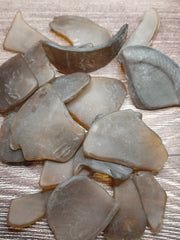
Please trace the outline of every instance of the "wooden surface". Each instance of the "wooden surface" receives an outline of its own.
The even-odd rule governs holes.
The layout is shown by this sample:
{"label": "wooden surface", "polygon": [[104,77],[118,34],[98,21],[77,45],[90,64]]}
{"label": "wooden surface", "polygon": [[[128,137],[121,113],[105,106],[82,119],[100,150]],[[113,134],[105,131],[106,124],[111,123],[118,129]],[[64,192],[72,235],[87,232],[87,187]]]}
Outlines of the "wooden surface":
{"label": "wooden surface", "polygon": [[[150,7],[156,8],[160,16],[161,22],[160,28],[152,46],[167,54],[172,58],[180,65],[180,0],[120,0],[83,0],[45,0],[39,1],[33,0],[0,0],[0,65],[14,54],[4,51],[2,45],[5,36],[13,18],[17,10],[21,10],[26,21],[32,26],[48,37],[60,43],[63,42],[50,31],[48,24],[54,16],[65,14],[72,14],[81,16],[85,16],[93,20],[112,31],[114,35],[124,23],[129,23],[129,32],[130,34],[142,17],[143,13]],[[180,143],[180,109],[176,107],[155,111],[139,111],[143,113],[143,118],[147,125],[157,132],[162,139],[169,153],[169,158],[163,169],[156,177],[167,193],[168,198],[163,227],[159,234],[154,235],[147,229],[142,239],[155,240],[167,240],[172,239],[176,240],[180,239]],[[38,240],[43,239],[50,240],[54,240],[54,236],[49,229],[45,219],[38,222],[31,227],[27,228],[23,231],[15,231],[7,228],[6,221],[10,199],[22,196],[26,194],[38,192],[40,189],[38,185],[39,177],[42,168],[42,164],[35,164],[28,166],[12,166],[0,163],[0,240],[26,240]],[[115,77],[126,83],[125,77],[119,65],[115,59],[107,66],[91,74],[93,76],[102,76]],[[135,109],[128,95],[121,109],[126,109],[128,108]],[[97,238],[102,240],[102,237]]]}

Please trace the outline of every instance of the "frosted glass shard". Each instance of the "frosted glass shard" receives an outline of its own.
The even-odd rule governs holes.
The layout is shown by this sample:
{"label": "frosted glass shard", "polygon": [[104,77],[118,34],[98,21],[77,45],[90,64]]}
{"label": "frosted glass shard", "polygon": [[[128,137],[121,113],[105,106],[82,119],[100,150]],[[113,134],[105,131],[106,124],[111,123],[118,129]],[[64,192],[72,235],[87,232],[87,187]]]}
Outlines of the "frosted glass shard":
{"label": "frosted glass shard", "polygon": [[156,10],[152,8],[145,13],[142,20],[135,30],[125,42],[120,51],[118,55],[118,59],[121,63],[120,55],[122,51],[125,47],[139,45],[149,46],[152,44],[152,40],[156,34],[156,33],[158,30],[160,25],[160,21],[159,16]]}
{"label": "frosted glass shard", "polygon": [[52,85],[57,92],[61,100],[65,103],[69,102],[71,100],[77,96],[81,90],[82,90],[90,83],[91,79],[90,75],[89,75],[85,73],[72,73],[74,74],[69,74],[58,77],[52,82]]}
{"label": "frosted glass shard", "polygon": [[13,112],[12,114],[9,114],[6,118],[5,117],[2,125],[0,128],[0,160],[9,163],[20,163],[25,161],[21,150],[13,151],[10,147],[10,137],[11,133],[10,126],[11,128],[11,123],[15,115]]}
{"label": "frosted glass shard", "polygon": [[119,32],[106,42],[97,46],[91,47],[80,47],[80,48],[69,46],[68,47],[59,45],[55,43],[48,41],[43,41],[43,46],[50,60],[60,72],[67,74],[77,72],[91,72],[96,70],[106,65],[116,56],[125,40],[127,33],[128,24],[126,24],[118,31]]}
{"label": "frosted glass shard", "polygon": [[156,180],[152,174],[153,173],[140,171],[134,174],[133,177],[135,183],[141,198],[141,199],[147,219],[148,222],[153,233],[157,233],[160,231],[163,219],[166,204],[167,198],[166,192],[164,190]]}
{"label": "frosted glass shard", "polygon": [[68,161],[69,162],[62,163],[50,161],[45,161],[41,174],[40,180],[39,184],[41,188],[45,189],[49,189],[54,188],[59,184],[69,178],[72,177],[73,173],[73,158]]}
{"label": "frosted glass shard", "polygon": [[49,82],[54,79],[55,75],[54,71],[52,67],[49,62],[49,60],[46,55],[41,43],[38,43],[31,48],[25,53],[24,58],[28,66],[35,76],[38,82],[38,85],[41,86],[44,84]]}
{"label": "frosted glass shard", "polygon": [[29,98],[21,108],[16,115],[12,123],[11,128],[12,133],[10,143],[13,150],[21,148],[23,152],[24,156],[26,160],[53,160],[61,162],[65,162],[69,160],[74,154],[77,150],[82,142],[84,138],[84,130],[80,127],[77,124],[71,117],[62,101],[61,101],[56,92],[50,84],[47,84],[42,87],[36,91],[36,93]]}
{"label": "frosted glass shard", "polygon": [[53,191],[44,191],[46,192],[41,192],[14,199],[11,201],[9,210],[7,222],[10,227],[15,229],[28,227],[29,226],[33,224],[37,221],[43,218],[46,214],[46,207],[48,199],[52,192]]}
{"label": "frosted glass shard", "polygon": [[126,74],[128,82],[129,89],[131,97],[136,107],[144,109],[157,109],[176,105],[180,105],[180,67],[170,58],[164,54],[157,50],[153,49],[149,47],[141,46],[131,46],[126,48],[122,51],[121,56],[123,64]]}
{"label": "frosted glass shard", "polygon": [[97,115],[102,114],[106,114],[115,111],[119,110],[123,102],[126,95],[126,91],[124,86],[119,80],[111,78],[101,77],[92,77],[91,82],[77,97],[67,104],[67,107],[73,116],[83,125],[87,128],[89,128],[96,117]]}
{"label": "frosted glass shard", "polygon": [[60,34],[69,40],[72,44],[72,45],[77,46],[86,44],[91,43],[95,46],[106,42],[111,38],[111,35],[108,30],[100,26],[87,18],[78,16],[68,15],[63,15],[61,16],[55,17],[51,23],[50,24],[51,29]]}
{"label": "frosted glass shard", "polygon": [[0,66],[0,112],[4,112],[9,111],[29,97],[37,88],[38,86],[37,81],[32,73],[28,67],[22,56],[19,54],[10,59]]}
{"label": "frosted glass shard", "polygon": [[124,111],[115,112],[107,115],[94,122],[89,131],[83,145],[83,150],[86,156],[106,161],[109,161],[120,164],[137,169],[144,169],[152,171],[160,171],[168,157],[168,154],[159,136],[149,128],[145,124],[139,117],[139,114],[131,110],[122,110]]}
{"label": "frosted glass shard", "polygon": [[14,19],[8,32],[3,45],[4,49],[13,51],[18,52],[24,53],[28,50],[36,43],[41,40],[48,40],[47,38],[34,29],[28,24],[27,24],[23,18],[22,14],[19,10],[16,14]]}
{"label": "frosted glass shard", "polygon": [[139,240],[143,234],[145,230],[146,224],[146,219],[139,195],[133,182],[130,178],[124,182],[114,187],[114,198],[118,201],[120,205],[120,209],[111,222],[105,230],[104,235],[107,240]]}
{"label": "frosted glass shard", "polygon": [[94,159],[88,158],[85,157],[82,150],[82,146],[76,153],[74,159],[74,174],[79,174],[79,173],[84,167],[86,168],[90,168],[92,171],[106,174],[115,179],[122,180],[124,180],[128,178],[132,172],[132,169],[121,165],[109,162],[99,161]]}
{"label": "frosted glass shard", "polygon": [[55,236],[57,240],[83,240],[87,239],[90,240],[94,240],[99,233],[104,230],[118,210],[119,209],[119,205],[103,188],[98,185],[95,181],[83,176],[75,176],[68,180],[67,180],[61,184],[54,190],[51,196],[48,201],[47,208],[47,218],[49,225]]}

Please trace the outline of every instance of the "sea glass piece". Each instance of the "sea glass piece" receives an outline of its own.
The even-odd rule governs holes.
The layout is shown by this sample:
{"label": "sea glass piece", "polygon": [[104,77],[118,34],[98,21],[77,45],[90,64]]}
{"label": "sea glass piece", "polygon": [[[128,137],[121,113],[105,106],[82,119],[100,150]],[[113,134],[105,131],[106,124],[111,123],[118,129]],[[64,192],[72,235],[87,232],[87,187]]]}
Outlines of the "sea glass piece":
{"label": "sea glass piece", "polygon": [[132,110],[124,110],[116,112],[107,115],[101,118],[96,120],[92,125],[88,133],[83,145],[83,150],[86,156],[101,160],[114,162],[120,164],[137,169],[144,169],[152,171],[160,171],[168,157],[168,154],[159,136],[148,127],[146,125],[140,118],[139,114],[138,114]]}
{"label": "sea glass piece", "polygon": [[50,64],[49,60],[46,55],[41,43],[37,43],[36,45],[31,48],[25,53],[24,58],[28,66],[35,76],[38,82],[39,87],[40,86],[53,80],[55,76],[54,70]]}
{"label": "sea glass piece", "polygon": [[130,94],[133,101],[136,107],[144,109],[157,109],[171,106],[180,105],[180,67],[171,59],[166,55],[159,51],[149,47],[141,46],[131,46],[126,48],[122,51],[121,56],[123,64],[127,77]]}
{"label": "sea glass piece", "polygon": [[91,79],[90,75],[89,75],[85,73],[72,73],[74,74],[69,74],[58,77],[52,82],[52,85],[57,92],[61,100],[65,103],[69,102],[71,100],[83,89],[90,83]]}
{"label": "sea glass piece", "polygon": [[25,161],[21,150],[13,151],[10,147],[10,139],[11,131],[10,126],[11,128],[11,123],[15,115],[15,113],[11,113],[5,118],[1,127],[0,128],[0,160],[4,162],[11,163],[20,163]]}
{"label": "sea glass piece", "polygon": [[56,186],[64,181],[69,178],[72,177],[73,173],[73,158],[67,162],[63,163],[50,161],[45,161],[41,174],[40,180],[39,184],[41,188],[46,189],[51,189],[56,187]]}
{"label": "sea glass piece", "polygon": [[26,196],[14,199],[11,201],[9,210],[8,214],[8,218],[7,220],[9,227],[17,229],[20,228],[24,228],[29,226],[33,224],[37,221],[45,217],[46,213],[46,207],[48,199],[53,191],[45,191],[43,192],[36,193],[34,194],[30,194]]}
{"label": "sea glass piece", "polygon": [[120,209],[111,222],[105,230],[104,235],[107,240],[139,240],[143,234],[145,230],[146,224],[146,218],[141,202],[139,195],[135,186],[132,180],[130,179],[129,179],[124,182],[114,187],[114,198],[118,201],[120,205]]}
{"label": "sea glass piece", "polygon": [[91,47],[80,47],[80,48],[69,46],[62,46],[52,42],[48,41],[43,41],[43,46],[50,60],[60,72],[67,74],[77,72],[91,72],[103,67],[107,64],[116,56],[125,40],[127,33],[128,24],[126,24],[118,31],[119,32],[106,42],[97,46]]}
{"label": "sea glass piece", "polygon": [[37,88],[38,86],[37,81],[32,73],[28,67],[22,56],[19,54],[10,59],[0,66],[0,112],[5,112],[12,109],[19,104],[29,97]]}
{"label": "sea glass piece", "polygon": [[152,40],[156,34],[158,30],[160,25],[160,21],[158,13],[155,8],[151,8],[145,13],[142,20],[135,30],[128,38],[125,42],[120,51],[118,55],[118,58],[121,62],[120,57],[120,55],[122,51],[125,47],[139,45],[149,46],[152,44]]}
{"label": "sea glass piece", "polygon": [[11,128],[12,133],[10,143],[12,149],[15,150],[21,148],[24,156],[26,160],[52,160],[61,162],[65,162],[69,160],[74,154],[77,150],[81,144],[84,138],[84,130],[72,119],[65,106],[58,96],[56,92],[50,84],[46,84],[36,91],[24,104],[18,112],[15,117],[12,123]]}
{"label": "sea glass piece", "polygon": [[144,209],[147,219],[148,222],[152,232],[154,233],[158,233],[160,231],[163,219],[166,204],[167,198],[166,192],[164,190],[157,181],[152,174],[153,173],[143,171],[139,171],[133,175],[133,178],[139,193]]}
{"label": "sea glass piece", "polygon": [[74,159],[74,174],[79,174],[79,173],[84,167],[87,168],[91,169],[92,171],[101,173],[106,174],[115,179],[121,180],[125,180],[126,179],[131,175],[132,171],[132,169],[121,165],[109,162],[100,161],[93,159],[87,158],[84,156],[82,146],[76,153]]}
{"label": "sea glass piece", "polygon": [[63,15],[61,16],[55,17],[51,23],[50,24],[51,29],[60,34],[69,40],[72,44],[72,45],[77,46],[86,44],[91,43],[95,46],[106,42],[111,38],[111,35],[108,30],[100,26],[87,18],[78,16],[68,15]]}
{"label": "sea glass piece", "polygon": [[77,97],[67,104],[67,108],[76,119],[83,125],[87,128],[89,128],[97,115],[100,114],[106,114],[115,111],[119,110],[123,102],[126,95],[126,91],[124,85],[118,80],[113,78],[101,77],[92,77],[91,82]]}
{"label": "sea glass piece", "polygon": [[94,240],[99,233],[104,230],[118,210],[120,205],[101,187],[93,180],[87,177],[81,176],[74,176],[56,187],[48,201],[47,208],[47,218],[49,225],[55,236],[57,240],[83,240],[87,239],[90,240]]}
{"label": "sea glass piece", "polygon": [[48,40],[48,39],[36,30],[32,28],[29,24],[26,23],[20,11],[18,11],[15,16],[10,28],[4,41],[4,46],[3,44],[4,49],[9,50],[16,52],[19,52],[24,53],[28,50],[35,44],[39,41],[42,40]]}

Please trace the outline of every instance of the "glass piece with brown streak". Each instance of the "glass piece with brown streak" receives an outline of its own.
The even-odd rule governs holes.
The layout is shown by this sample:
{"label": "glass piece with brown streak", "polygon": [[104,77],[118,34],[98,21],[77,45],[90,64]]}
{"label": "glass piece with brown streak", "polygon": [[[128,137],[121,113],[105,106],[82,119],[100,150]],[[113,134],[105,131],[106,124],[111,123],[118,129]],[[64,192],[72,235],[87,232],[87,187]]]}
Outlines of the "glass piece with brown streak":
{"label": "glass piece with brown streak", "polygon": [[55,17],[51,23],[50,24],[51,29],[68,39],[74,46],[85,45],[83,44],[91,43],[95,46],[103,43],[108,41],[111,37],[111,36],[110,32],[106,29],[100,26],[94,22],[87,18],[78,16],[68,15],[64,15],[56,17]]}
{"label": "glass piece with brown streak", "polygon": [[168,157],[168,154],[159,136],[149,128],[147,126],[140,118],[139,114],[131,110],[122,110],[124,111],[115,112],[107,115],[101,118],[96,120],[92,125],[88,133],[83,145],[83,150],[86,156],[98,159],[100,160],[109,161],[127,166],[132,168],[145,170],[156,171],[160,171]]}
{"label": "glass piece with brown streak", "polygon": [[126,91],[124,85],[118,80],[113,78],[99,77],[92,77],[91,82],[77,97],[67,104],[67,108],[76,119],[83,125],[87,128],[89,128],[97,115],[100,114],[106,114],[115,111],[119,110],[123,102],[126,95]]}
{"label": "glass piece with brown streak", "polygon": [[77,175],[84,167],[86,168],[90,168],[92,171],[106,174],[115,179],[122,180],[124,180],[128,178],[132,172],[132,169],[121,165],[109,162],[99,161],[94,159],[88,158],[85,157],[82,150],[83,150],[82,147],[76,152],[74,159],[74,174]]}
{"label": "glass piece with brown streak", "polygon": [[87,177],[81,176],[75,176],[67,180],[58,186],[53,192],[48,201],[47,208],[47,218],[49,225],[55,236],[57,240],[83,240],[87,239],[90,240],[94,240],[99,233],[108,225],[113,217],[119,209],[119,204],[101,187],[93,180]]}
{"label": "glass piece with brown streak", "polygon": [[38,82],[39,86],[41,86],[44,84],[49,82],[54,79],[55,75],[54,71],[51,65],[50,64],[49,60],[46,55],[41,43],[39,42],[31,48],[25,53],[24,58],[28,66],[35,76]]}
{"label": "glass piece with brown streak", "polygon": [[8,225],[12,228],[19,229],[27,227],[33,224],[37,221],[45,217],[46,213],[46,207],[48,199],[53,191],[44,191],[46,192],[41,192],[33,194],[11,200],[7,221]]}
{"label": "glass piece with brown streak", "polygon": [[23,18],[22,14],[19,10],[16,14],[14,19],[8,32],[3,45],[4,49],[9,50],[16,52],[19,52],[24,53],[28,50],[36,43],[41,40],[48,40],[48,39],[36,30],[32,28],[29,24],[27,24]]}
{"label": "glass piece with brown streak", "polygon": [[28,67],[22,56],[19,54],[6,61],[3,65],[0,66],[0,112],[4,112],[9,111],[29,97],[38,87],[38,83],[33,74]]}
{"label": "glass piece with brown streak", "polygon": [[128,26],[126,23],[118,32],[117,34],[113,36],[110,40],[104,43],[97,46],[91,47],[83,47],[79,48],[75,47],[69,47],[58,45],[55,43],[48,41],[43,41],[43,46],[50,60],[60,72],[67,74],[77,72],[91,72],[96,70],[106,65],[116,56],[120,49],[126,38]]}
{"label": "glass piece with brown streak", "polygon": [[45,161],[41,174],[40,180],[39,184],[41,188],[45,189],[49,189],[54,188],[59,184],[66,180],[67,179],[73,176],[73,158],[68,161],[69,162],[62,163],[50,161]]}
{"label": "glass piece with brown streak", "polygon": [[118,59],[121,63],[120,55],[122,51],[125,47],[139,45],[149,46],[152,44],[152,40],[156,34],[158,30],[160,25],[160,21],[159,16],[156,10],[152,8],[145,13],[142,20],[135,30],[129,37],[125,42],[120,51],[118,55]]}
{"label": "glass piece with brown streak", "polygon": [[84,130],[72,119],[65,106],[58,96],[56,92],[50,84],[46,84],[35,92],[24,104],[18,112],[15,117],[12,123],[11,128],[12,136],[11,134],[10,145],[13,150],[22,149],[25,160],[53,160],[61,162],[65,162],[69,160],[74,154],[77,150],[81,144],[84,138]]}
{"label": "glass piece with brown streak", "polygon": [[166,192],[164,190],[157,181],[152,174],[153,173],[141,171],[139,172],[138,172],[133,175],[133,179],[139,192],[144,209],[150,228],[153,233],[157,233],[160,231],[163,219],[166,204],[167,198]]}
{"label": "glass piece with brown streak", "polygon": [[128,82],[129,89],[131,97],[136,107],[144,109],[157,109],[171,106],[180,105],[180,67],[170,58],[166,55],[159,51],[149,47],[141,46],[131,46],[124,49],[121,54],[122,61],[126,74]]}
{"label": "glass piece with brown streak", "polygon": [[114,187],[114,198],[118,201],[120,205],[120,209],[111,222],[105,230],[104,235],[107,240],[139,240],[143,234],[145,230],[146,224],[146,218],[141,202],[139,195],[135,186],[132,180],[130,179],[129,179],[124,182]]}
{"label": "glass piece with brown streak", "polygon": [[10,126],[11,128],[11,123],[15,115],[15,113],[10,113],[3,121],[2,126],[0,126],[0,160],[4,162],[11,163],[20,163],[25,161],[21,150],[13,151],[10,147],[10,137],[11,133]]}
{"label": "glass piece with brown streak", "polygon": [[65,103],[69,102],[71,100],[76,97],[76,95],[90,83],[91,79],[90,75],[89,75],[85,73],[74,73],[72,74],[64,75],[56,78],[52,83],[52,85],[57,92],[61,100]]}

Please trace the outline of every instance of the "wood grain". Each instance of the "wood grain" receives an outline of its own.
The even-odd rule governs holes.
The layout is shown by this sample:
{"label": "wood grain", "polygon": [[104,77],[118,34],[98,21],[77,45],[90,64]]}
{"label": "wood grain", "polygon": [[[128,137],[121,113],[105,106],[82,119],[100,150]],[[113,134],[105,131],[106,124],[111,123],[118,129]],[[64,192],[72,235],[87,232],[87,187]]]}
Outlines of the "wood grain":
{"label": "wood grain", "polygon": [[[112,31],[113,35],[125,23],[129,23],[129,33],[131,33],[140,20],[147,9],[152,7],[156,8],[160,16],[161,24],[157,35],[155,38],[153,46],[167,54],[172,58],[180,65],[180,0],[146,0],[142,1],[138,0],[98,0],[80,0],[76,1],[72,0],[44,0],[40,1],[32,0],[27,1],[25,0],[0,0],[0,65],[15,54],[3,50],[2,43],[14,16],[17,10],[21,10],[26,21],[32,26],[48,37],[60,43],[65,43],[51,32],[48,25],[54,16],[65,14],[70,14],[88,17],[96,22]],[[163,227],[159,234],[153,236],[147,228],[142,240],[167,240],[172,239],[176,240],[180,239],[180,143],[180,109],[176,107],[155,111],[145,111],[137,110],[143,113],[143,118],[147,125],[157,132],[162,139],[169,153],[169,158],[163,170],[156,176],[160,183],[167,192],[168,198]],[[9,204],[12,198],[19,197],[29,193],[34,193],[40,190],[38,183],[40,173],[42,168],[42,164],[34,164],[27,166],[13,166],[0,163],[0,240],[28,240],[39,240],[43,239],[50,240],[54,240],[54,236],[49,229],[45,219],[22,231],[9,230],[7,226],[6,220]],[[126,83],[125,77],[116,59],[105,67],[91,74],[93,76],[101,76],[114,77],[119,79]],[[133,105],[128,95],[121,109],[136,109]],[[104,239],[101,235],[98,239]]]}

